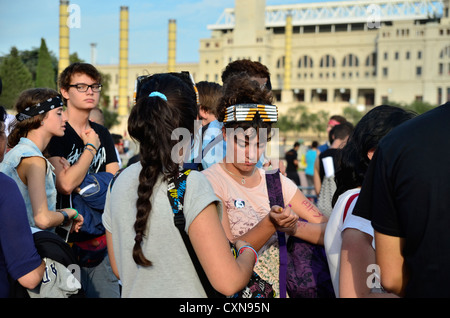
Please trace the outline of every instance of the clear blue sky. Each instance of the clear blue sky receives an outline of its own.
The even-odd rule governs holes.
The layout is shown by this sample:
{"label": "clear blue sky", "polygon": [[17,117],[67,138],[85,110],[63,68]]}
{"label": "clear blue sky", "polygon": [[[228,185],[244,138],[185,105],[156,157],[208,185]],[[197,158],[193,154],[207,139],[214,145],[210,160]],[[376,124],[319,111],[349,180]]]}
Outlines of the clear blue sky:
{"label": "clear blue sky", "polygon": [[[177,19],[177,62],[198,62],[199,39],[211,37],[207,25],[216,23],[225,8],[234,7],[235,0],[114,0],[71,0],[69,4],[77,4],[80,9],[80,27],[70,29],[70,53],[77,52],[79,57],[89,62],[91,61],[91,43],[97,43],[97,64],[118,64],[119,48],[119,17],[120,7],[124,5],[129,7],[129,63],[167,63],[167,55],[168,19]],[[0,0],[0,56],[8,54],[12,46],[16,46],[20,50],[25,50],[40,46],[40,39],[44,38],[49,49],[58,57],[59,31],[59,0]],[[266,5],[278,5],[311,2],[323,2],[323,0],[266,0]]]}

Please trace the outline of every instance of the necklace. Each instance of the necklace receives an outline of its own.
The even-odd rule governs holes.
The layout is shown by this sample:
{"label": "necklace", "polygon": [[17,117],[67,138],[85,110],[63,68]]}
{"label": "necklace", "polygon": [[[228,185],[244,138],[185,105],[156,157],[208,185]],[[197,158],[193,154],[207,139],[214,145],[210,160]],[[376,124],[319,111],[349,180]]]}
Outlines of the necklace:
{"label": "necklace", "polygon": [[[226,168],[224,163],[223,167],[229,174],[238,178],[242,178],[241,181],[242,184],[245,184],[246,180],[245,182],[245,176],[238,175],[234,173],[233,173]],[[258,169],[256,169],[255,166],[250,176],[247,177],[249,177],[253,176],[254,172]]]}

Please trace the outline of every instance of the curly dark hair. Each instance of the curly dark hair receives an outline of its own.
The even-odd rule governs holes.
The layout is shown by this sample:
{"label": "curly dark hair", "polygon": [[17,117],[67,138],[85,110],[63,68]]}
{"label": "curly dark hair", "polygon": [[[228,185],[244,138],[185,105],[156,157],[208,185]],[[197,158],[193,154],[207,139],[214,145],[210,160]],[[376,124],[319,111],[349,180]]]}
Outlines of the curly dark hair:
{"label": "curly dark hair", "polygon": [[[218,120],[222,122],[224,120],[227,107],[238,104],[260,104],[271,105],[273,101],[273,95],[271,91],[266,88],[261,89],[259,83],[251,79],[250,76],[245,73],[240,73],[230,77],[224,88],[224,93],[219,103],[219,113]],[[264,141],[270,141],[272,137],[272,122],[264,122],[261,120],[255,120],[251,122],[247,121],[223,122],[224,128],[231,128],[235,130],[239,128],[245,131],[250,128],[255,128],[254,132],[259,136],[260,128],[266,129],[266,135],[262,135],[268,138]]]}
{"label": "curly dark hair", "polygon": [[337,169],[335,178],[337,189],[333,196],[332,205],[334,205],[341,194],[348,190],[361,186],[370,162],[370,160],[367,155],[370,150],[375,150],[382,138],[386,135],[394,128],[404,122],[416,116],[416,114],[402,108],[386,105],[381,105],[374,108],[364,115],[355,127],[345,146],[337,153]]}
{"label": "curly dark hair", "polygon": [[252,61],[248,59],[241,59],[229,63],[223,71],[221,77],[223,83],[225,84],[232,76],[237,74],[244,73],[250,76],[250,77],[267,78],[267,82],[266,86],[270,91],[271,87],[270,78],[270,74],[269,70],[266,66],[261,63],[256,61]]}
{"label": "curly dark hair", "polygon": [[[146,231],[148,220],[152,207],[150,199],[159,176],[163,174],[165,178],[177,175],[179,163],[173,161],[171,155],[172,149],[179,142],[171,138],[173,131],[178,128],[187,128],[191,134],[194,130],[194,124],[197,114],[197,107],[196,94],[193,86],[179,78],[170,74],[157,74],[152,76],[142,84],[136,104],[131,110],[128,122],[128,131],[131,137],[140,143],[140,160],[142,169],[139,175],[138,198],[136,204],[137,211],[134,226],[136,235],[133,250],[133,258],[136,264],[143,266],[152,266],[151,261],[146,258],[142,251],[141,244]],[[156,91],[166,95],[167,101],[159,97],[149,97],[150,93]]]}

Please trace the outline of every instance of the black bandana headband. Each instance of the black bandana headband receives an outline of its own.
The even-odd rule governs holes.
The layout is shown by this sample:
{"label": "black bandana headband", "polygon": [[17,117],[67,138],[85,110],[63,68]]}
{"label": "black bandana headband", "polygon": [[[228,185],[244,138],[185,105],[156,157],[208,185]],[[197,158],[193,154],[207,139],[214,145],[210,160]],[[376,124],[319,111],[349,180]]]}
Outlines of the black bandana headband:
{"label": "black bandana headband", "polygon": [[47,112],[56,108],[62,107],[63,103],[60,97],[58,96],[48,99],[43,102],[36,104],[38,105],[28,107],[22,112],[17,114],[16,117],[17,121],[21,122],[22,121],[33,117]]}

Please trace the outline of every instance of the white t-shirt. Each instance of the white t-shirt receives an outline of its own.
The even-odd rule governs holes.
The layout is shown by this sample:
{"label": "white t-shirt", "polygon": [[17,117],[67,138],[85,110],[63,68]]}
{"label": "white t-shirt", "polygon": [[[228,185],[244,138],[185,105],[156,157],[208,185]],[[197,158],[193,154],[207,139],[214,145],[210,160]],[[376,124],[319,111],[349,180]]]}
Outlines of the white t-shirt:
{"label": "white t-shirt", "polygon": [[[137,191],[141,166],[140,162],[128,167],[120,174],[115,182],[111,194],[108,190],[103,217],[103,223],[107,231],[112,233],[114,252],[122,285],[122,297],[167,298],[193,298],[206,297],[206,295],[178,229],[174,224],[173,212],[167,194],[167,182],[160,177],[156,184],[151,198],[152,206],[145,236],[142,245],[144,255],[154,264],[149,267],[137,266],[132,257],[135,236],[134,225],[136,218],[136,209]],[[197,215],[207,206],[214,201],[217,205],[220,218],[222,213],[222,205],[205,176],[196,171],[192,171],[187,178],[183,212],[186,220],[186,232]]]}
{"label": "white t-shirt", "polygon": [[340,255],[342,243],[342,238],[341,234],[343,229],[344,217],[344,213],[347,203],[350,198],[354,198],[348,208],[346,215],[346,220],[351,214],[356,203],[360,190],[360,188],[356,188],[347,191],[340,195],[332,211],[327,224],[324,237],[324,244],[331,277],[336,297],[339,298],[339,282],[340,260]]}

